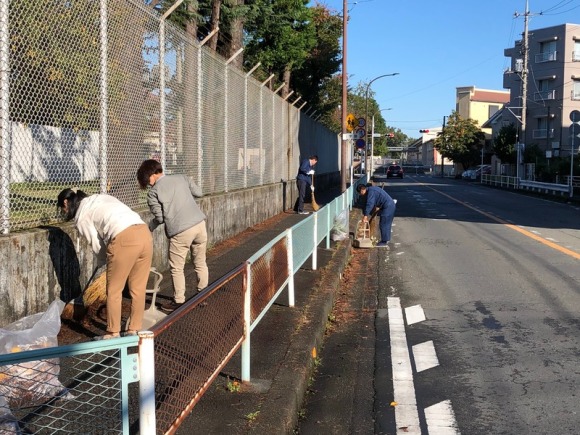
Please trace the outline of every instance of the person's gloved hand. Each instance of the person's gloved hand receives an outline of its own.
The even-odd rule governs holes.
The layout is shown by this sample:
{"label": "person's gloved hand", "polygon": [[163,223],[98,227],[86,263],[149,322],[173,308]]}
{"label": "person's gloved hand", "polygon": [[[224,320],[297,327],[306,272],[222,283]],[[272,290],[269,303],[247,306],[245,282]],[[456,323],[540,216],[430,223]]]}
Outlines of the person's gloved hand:
{"label": "person's gloved hand", "polygon": [[312,175],[316,172],[314,170],[310,170],[307,174],[310,175]]}
{"label": "person's gloved hand", "polygon": [[314,192],[315,188],[315,187],[311,185],[310,187],[312,192]]}

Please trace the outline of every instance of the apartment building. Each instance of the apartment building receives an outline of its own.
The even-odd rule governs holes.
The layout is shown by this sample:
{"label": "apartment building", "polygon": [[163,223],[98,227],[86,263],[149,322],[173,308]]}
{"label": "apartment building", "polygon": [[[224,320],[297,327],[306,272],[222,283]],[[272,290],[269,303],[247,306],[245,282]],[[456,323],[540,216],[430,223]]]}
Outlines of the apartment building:
{"label": "apartment building", "polygon": [[[525,45],[523,40],[516,41],[513,48],[504,49],[504,56],[511,58],[511,66],[504,74],[503,86],[511,93],[510,102],[492,124],[494,132],[506,124],[513,123],[520,131],[519,142],[527,145],[536,145],[541,149],[546,151],[546,157],[569,156],[571,152],[570,113],[574,110],[580,110],[580,24],[563,24],[556,26],[529,31],[527,56],[528,74],[523,74],[525,60],[523,48]],[[522,124],[523,90],[522,77],[527,77],[525,137],[521,137]],[[580,138],[575,138],[574,147],[577,151]]]}

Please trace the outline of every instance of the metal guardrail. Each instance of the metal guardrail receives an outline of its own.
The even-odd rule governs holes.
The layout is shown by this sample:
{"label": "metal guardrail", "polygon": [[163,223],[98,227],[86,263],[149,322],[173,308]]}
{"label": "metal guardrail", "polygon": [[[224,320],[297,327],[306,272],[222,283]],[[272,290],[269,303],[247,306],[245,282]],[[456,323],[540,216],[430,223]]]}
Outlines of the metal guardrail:
{"label": "metal guardrail", "polygon": [[[0,376],[5,384],[7,379],[15,380],[10,369],[32,361],[31,370],[48,360],[54,361],[50,381],[59,387],[58,392],[31,405],[9,400],[5,407],[0,394],[0,432],[18,434],[22,431],[47,434],[80,433],[126,434],[133,433],[174,433],[233,355],[242,348],[242,380],[250,381],[250,364],[251,332],[283,290],[287,288],[289,293],[289,306],[294,306],[294,274],[312,257],[312,270],[317,268],[317,247],[326,238],[328,248],[330,234],[335,218],[343,211],[352,207],[357,185],[367,180],[363,177],[341,195],[274,239],[243,263],[200,293],[138,337],[127,337],[0,355]],[[139,381],[139,391],[129,395],[128,383]],[[138,343],[138,353],[129,353],[128,348],[136,348]],[[1,419],[3,410],[7,411],[5,420]]]}
{"label": "metal guardrail", "polygon": [[481,177],[481,183],[496,186],[517,189],[531,190],[550,194],[561,195],[570,193],[570,185],[568,184],[549,183],[518,179],[517,177],[513,177],[498,175],[483,174]]}

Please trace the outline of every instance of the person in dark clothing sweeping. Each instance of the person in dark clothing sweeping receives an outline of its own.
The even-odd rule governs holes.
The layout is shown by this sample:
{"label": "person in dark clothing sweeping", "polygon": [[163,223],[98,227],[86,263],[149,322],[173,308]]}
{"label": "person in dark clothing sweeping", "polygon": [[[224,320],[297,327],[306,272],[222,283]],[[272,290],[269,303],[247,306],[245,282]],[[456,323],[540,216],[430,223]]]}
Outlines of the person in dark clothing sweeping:
{"label": "person in dark clothing sweeping", "polygon": [[368,223],[370,214],[377,214],[380,218],[379,226],[381,235],[381,241],[375,246],[389,248],[388,244],[391,238],[391,230],[396,208],[396,204],[389,194],[381,188],[374,186],[367,186],[362,184],[357,187],[357,192],[367,200],[363,208],[363,221]]}
{"label": "person in dark clothing sweeping", "polygon": [[304,201],[306,194],[306,190],[309,185],[313,191],[314,190],[311,184],[311,178],[314,173],[314,167],[318,161],[318,156],[314,155],[307,158],[309,159],[304,159],[300,165],[298,173],[296,179],[298,190],[298,197],[295,209],[296,213],[301,214],[308,214],[308,212],[304,211]]}

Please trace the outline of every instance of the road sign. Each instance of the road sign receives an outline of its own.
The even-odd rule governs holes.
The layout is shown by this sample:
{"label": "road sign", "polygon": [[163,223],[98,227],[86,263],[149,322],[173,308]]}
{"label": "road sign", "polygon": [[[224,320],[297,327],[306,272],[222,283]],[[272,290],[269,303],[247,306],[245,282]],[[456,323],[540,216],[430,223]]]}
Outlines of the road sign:
{"label": "road sign", "polygon": [[366,130],[363,128],[358,127],[360,128],[356,128],[353,133],[356,140],[357,139],[364,138],[366,133]]}
{"label": "road sign", "polygon": [[580,123],[577,123],[575,122],[571,124],[569,128],[570,134],[571,136],[580,138]]}
{"label": "road sign", "polygon": [[348,132],[352,132],[356,127],[358,122],[354,114],[349,114],[347,115],[346,124],[346,128]]}
{"label": "road sign", "polygon": [[356,141],[356,147],[360,149],[364,149],[365,147],[365,140],[361,138]]}
{"label": "road sign", "polygon": [[570,114],[570,119],[573,123],[577,123],[580,122],[580,111],[578,110],[573,110]]}
{"label": "road sign", "polygon": [[365,118],[361,118],[363,117],[359,118],[358,119],[358,126],[360,127],[364,127],[366,125],[366,121]]}

